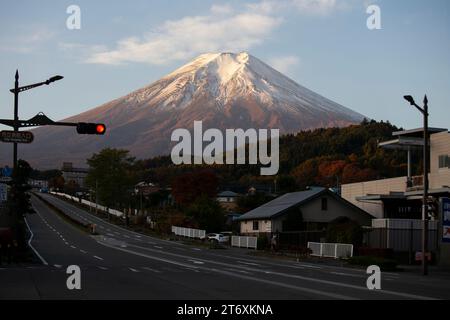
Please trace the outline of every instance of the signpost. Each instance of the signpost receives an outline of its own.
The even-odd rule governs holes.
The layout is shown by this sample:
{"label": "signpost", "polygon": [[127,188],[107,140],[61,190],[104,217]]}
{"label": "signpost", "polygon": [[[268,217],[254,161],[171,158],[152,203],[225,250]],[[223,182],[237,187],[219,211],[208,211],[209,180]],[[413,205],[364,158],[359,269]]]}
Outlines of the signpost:
{"label": "signpost", "polygon": [[28,144],[33,142],[34,138],[34,136],[32,132],[26,131],[1,131],[0,134],[0,141],[7,143],[21,143]]}
{"label": "signpost", "polygon": [[7,201],[8,186],[6,184],[0,183],[0,204]]}
{"label": "signpost", "polygon": [[445,243],[450,243],[450,198],[442,198],[442,226],[443,230],[442,237],[442,242]]}

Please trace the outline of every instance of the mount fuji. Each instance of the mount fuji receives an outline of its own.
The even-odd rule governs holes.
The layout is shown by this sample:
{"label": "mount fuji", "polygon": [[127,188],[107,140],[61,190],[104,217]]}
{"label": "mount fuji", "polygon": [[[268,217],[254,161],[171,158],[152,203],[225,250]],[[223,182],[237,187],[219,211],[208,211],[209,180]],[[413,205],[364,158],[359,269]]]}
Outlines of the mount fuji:
{"label": "mount fuji", "polygon": [[[248,53],[214,53],[204,54],[157,81],[125,96],[83,113],[64,120],[74,122],[98,122],[107,124],[107,132],[105,136],[78,136],[73,128],[51,127],[44,127],[33,130],[35,137],[34,144],[19,146],[19,158],[25,159],[37,168],[51,168],[60,167],[63,162],[72,162],[77,165],[85,166],[85,160],[95,152],[107,147],[128,149],[130,153],[138,158],[146,158],[159,155],[168,155],[173,145],[170,140],[172,131],[178,128],[192,129],[195,121],[203,121],[203,128],[217,128],[222,130],[235,128],[280,129],[281,133],[294,133],[299,131],[324,127],[342,127],[361,122],[364,116],[338,104],[300,85]],[[0,149],[1,153],[0,162],[10,161],[10,150],[3,145]]]}

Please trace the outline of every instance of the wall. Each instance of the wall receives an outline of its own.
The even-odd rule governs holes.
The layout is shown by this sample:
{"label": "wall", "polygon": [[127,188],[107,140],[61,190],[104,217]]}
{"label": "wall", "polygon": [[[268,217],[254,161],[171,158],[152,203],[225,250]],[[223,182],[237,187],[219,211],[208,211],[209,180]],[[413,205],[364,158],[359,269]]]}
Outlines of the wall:
{"label": "wall", "polygon": [[450,186],[450,168],[443,168],[439,169],[439,155],[450,155],[450,133],[446,132],[431,135],[431,139],[430,170],[430,189],[436,189],[441,188],[444,186]]}
{"label": "wall", "polygon": [[[360,225],[370,226],[371,224],[372,217],[368,214],[361,213],[361,211],[346,204],[340,201],[329,195],[325,195],[325,196],[317,198],[312,201],[308,202],[300,207],[305,222],[309,222],[328,223],[340,217],[347,217],[352,220],[357,221]],[[328,199],[328,210],[322,210],[322,206],[321,199],[325,197]]]}
{"label": "wall", "polygon": [[358,183],[342,185],[342,197],[377,218],[384,218],[383,213],[383,207],[381,201],[361,202],[356,200],[357,197],[369,195],[383,194],[387,195],[391,192],[406,192],[406,187],[407,177],[398,177],[400,178],[395,178]]}
{"label": "wall", "polygon": [[272,232],[272,222],[269,220],[260,220],[258,221],[259,227],[257,231],[253,230],[253,220],[248,220],[250,221],[241,221],[240,224],[240,233],[243,234],[253,234],[257,235],[259,233],[268,233]]}

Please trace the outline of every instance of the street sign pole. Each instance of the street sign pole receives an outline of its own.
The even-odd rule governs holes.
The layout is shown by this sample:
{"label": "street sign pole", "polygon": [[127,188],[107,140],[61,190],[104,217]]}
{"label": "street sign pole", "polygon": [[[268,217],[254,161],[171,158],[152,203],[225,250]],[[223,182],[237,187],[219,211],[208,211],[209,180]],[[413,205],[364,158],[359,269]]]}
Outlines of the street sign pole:
{"label": "street sign pole", "polygon": [[[13,128],[15,132],[16,132],[20,131],[19,130],[18,124],[19,126],[18,109],[19,89],[19,73],[17,69],[16,71],[15,78],[14,99],[14,126]],[[14,142],[13,149],[13,165],[14,171],[16,170],[17,166],[18,148],[18,144]]]}

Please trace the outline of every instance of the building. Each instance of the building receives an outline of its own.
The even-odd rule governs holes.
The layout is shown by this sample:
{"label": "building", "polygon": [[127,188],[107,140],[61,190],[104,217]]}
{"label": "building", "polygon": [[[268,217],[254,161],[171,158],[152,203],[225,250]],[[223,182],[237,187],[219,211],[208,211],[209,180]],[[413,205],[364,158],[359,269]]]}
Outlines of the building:
{"label": "building", "polygon": [[223,191],[218,194],[216,198],[217,200],[221,206],[223,208],[228,212],[234,211],[237,207],[237,200],[240,195],[239,194],[232,191]]}
{"label": "building", "polygon": [[[422,236],[423,176],[413,176],[411,171],[411,152],[415,151],[423,153],[423,129],[395,132],[393,140],[380,143],[378,147],[405,151],[408,159],[408,166],[407,175],[402,177],[342,185],[342,195],[345,199],[376,217],[372,222],[372,232],[367,234],[367,243],[373,247],[392,249],[396,252],[407,252],[410,257],[422,250],[421,246]],[[430,166],[428,171],[429,181],[429,196],[438,215],[430,215],[428,238],[428,250],[433,253],[441,265],[450,265],[450,244],[446,243],[443,220],[438,211],[439,204],[450,198],[450,134],[447,129],[430,128]]]}
{"label": "building", "polygon": [[49,188],[47,180],[42,180],[30,179],[29,178],[28,183],[32,188],[43,189],[47,189]]}
{"label": "building", "polygon": [[82,189],[86,187],[85,180],[88,174],[89,170],[90,169],[84,168],[77,168],[73,167],[73,164],[69,162],[64,162],[62,168],[62,175],[64,179],[66,185],[71,181],[76,183]]}
{"label": "building", "polygon": [[342,217],[346,217],[357,222],[361,225],[369,226],[373,217],[366,212],[342,198],[328,189],[324,188],[311,188],[310,190],[286,194],[251,211],[236,219],[240,222],[240,230],[241,234],[252,235],[257,235],[265,233],[308,230],[318,230],[323,229],[331,222]]}
{"label": "building", "polygon": [[[402,177],[342,185],[342,197],[377,218],[382,219],[422,219],[422,208],[423,176],[412,176],[411,171],[411,153],[415,150],[419,152],[423,149],[423,129],[406,130],[393,133],[395,139],[378,144],[382,148],[403,150],[407,153],[408,163],[407,175]],[[430,159],[429,182],[429,194],[437,200],[443,197],[450,197],[450,133],[445,129],[430,128]]]}

